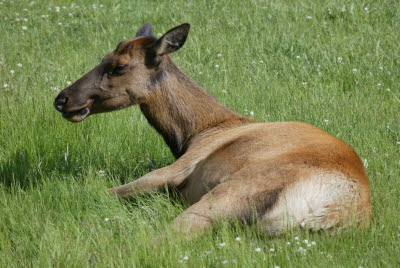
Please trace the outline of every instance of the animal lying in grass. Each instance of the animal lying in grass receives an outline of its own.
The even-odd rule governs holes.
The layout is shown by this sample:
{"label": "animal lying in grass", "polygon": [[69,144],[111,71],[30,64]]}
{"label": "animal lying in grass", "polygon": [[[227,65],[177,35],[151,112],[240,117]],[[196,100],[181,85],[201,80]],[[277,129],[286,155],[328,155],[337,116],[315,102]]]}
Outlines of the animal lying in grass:
{"label": "animal lying in grass", "polygon": [[265,232],[271,234],[280,234],[293,227],[316,230],[329,230],[338,226],[346,226],[368,220],[370,213],[370,197],[369,186],[363,163],[353,149],[337,138],[315,127],[304,123],[290,122],[259,123],[238,114],[219,103],[181,70],[168,55],[184,46],[190,28],[189,24],[183,24],[170,30],[157,40],[154,36],[151,25],[146,23],[138,30],[135,39],[120,42],[115,50],[105,56],[99,65],[60,93],[55,100],[54,105],[64,118],[72,122],[78,122],[93,114],[112,111],[138,104],[150,124],[161,134],[177,160],[169,166],[155,170],[128,184],[109,189],[112,194],[122,198],[130,198],[140,193],[172,187],[177,189],[191,206],[172,222],[172,228],[180,233],[188,235],[200,234],[220,220],[254,223]]}

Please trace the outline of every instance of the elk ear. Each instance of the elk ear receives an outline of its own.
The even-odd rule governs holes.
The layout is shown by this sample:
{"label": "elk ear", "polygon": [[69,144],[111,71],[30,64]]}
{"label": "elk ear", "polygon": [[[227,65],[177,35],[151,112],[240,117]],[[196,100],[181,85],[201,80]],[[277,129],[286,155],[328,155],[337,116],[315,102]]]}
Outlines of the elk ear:
{"label": "elk ear", "polygon": [[144,25],[139,28],[136,34],[136,37],[146,36],[149,37],[155,37],[153,32],[152,27],[150,23],[145,23]]}
{"label": "elk ear", "polygon": [[189,34],[190,24],[186,23],[185,23],[170,30],[166,33],[159,39],[156,42],[154,46],[156,54],[160,56],[166,55],[176,51],[181,48],[184,44],[187,38],[188,32]]}

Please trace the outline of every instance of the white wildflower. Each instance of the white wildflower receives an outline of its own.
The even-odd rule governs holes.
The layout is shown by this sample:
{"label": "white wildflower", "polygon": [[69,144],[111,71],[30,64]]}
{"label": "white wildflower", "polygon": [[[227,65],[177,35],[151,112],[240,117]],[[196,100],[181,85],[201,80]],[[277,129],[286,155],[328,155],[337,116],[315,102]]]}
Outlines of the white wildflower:
{"label": "white wildflower", "polygon": [[215,65],[215,68],[219,68],[219,65]]}
{"label": "white wildflower", "polygon": [[69,17],[73,17],[73,13],[69,13],[68,15]]}
{"label": "white wildflower", "polygon": [[21,65],[23,64],[19,63],[16,65],[21,68],[23,66]]}
{"label": "white wildflower", "polygon": [[107,222],[111,219],[108,218],[103,219],[106,221],[104,222]]}
{"label": "white wildflower", "polygon": [[241,241],[241,238],[240,237],[236,237],[235,240],[237,241]]}
{"label": "white wildflower", "polygon": [[381,87],[381,83],[377,83],[377,87],[380,88]]}
{"label": "white wildflower", "polygon": [[223,55],[221,54],[217,54],[217,57],[221,57]]}
{"label": "white wildflower", "polygon": [[11,75],[12,75],[16,72],[14,70],[10,70]]}
{"label": "white wildflower", "polygon": [[28,19],[26,18],[23,19],[24,22],[28,22]]}
{"label": "white wildflower", "polygon": [[262,64],[264,63],[263,60],[260,60],[259,63]]}
{"label": "white wildflower", "polygon": [[226,90],[222,90],[222,93],[227,94],[227,91]]}
{"label": "white wildflower", "polygon": [[300,56],[296,56],[297,59],[300,59]]}
{"label": "white wildflower", "polygon": [[329,123],[329,120],[328,119],[324,119],[324,123],[327,124]]}
{"label": "white wildflower", "polygon": [[251,117],[252,116],[254,116],[254,113],[252,109],[250,112]]}
{"label": "white wildflower", "polygon": [[22,30],[27,30],[27,27],[26,26],[22,26]]}
{"label": "white wildflower", "polygon": [[307,250],[301,247],[299,247],[298,250],[298,252],[301,252],[305,253]]}
{"label": "white wildflower", "polygon": [[199,75],[202,75],[203,73],[204,72],[199,72]]}
{"label": "white wildflower", "polygon": [[260,252],[261,250],[261,248],[256,248],[255,250],[256,252]]}
{"label": "white wildflower", "polygon": [[98,172],[100,176],[104,176],[105,175],[105,171],[101,170],[98,171],[100,172]]}
{"label": "white wildflower", "polygon": [[365,14],[369,13],[369,8],[367,7],[365,7],[363,11],[365,12],[363,13],[367,13]]}
{"label": "white wildflower", "polygon": [[313,241],[312,240],[311,245],[315,245],[314,246],[317,244],[315,243],[317,242]]}
{"label": "white wildflower", "polygon": [[295,236],[297,237],[294,237],[294,240],[299,240],[299,237]]}
{"label": "white wildflower", "polygon": [[186,261],[190,258],[188,256],[184,256],[183,259],[185,261]]}
{"label": "white wildflower", "polygon": [[224,242],[220,243],[219,244],[220,247],[225,247],[226,245],[226,243]]}
{"label": "white wildflower", "polygon": [[270,252],[274,252],[276,250],[274,248],[270,248],[269,250]]}
{"label": "white wildflower", "polygon": [[60,22],[57,24],[61,26],[62,24],[62,22]]}
{"label": "white wildflower", "polygon": [[337,60],[340,64],[342,61],[342,57],[338,57]]}
{"label": "white wildflower", "polygon": [[71,81],[67,81],[67,83],[66,81],[67,85],[71,85],[72,84]]}
{"label": "white wildflower", "polygon": [[392,90],[389,88],[386,89],[388,93],[389,92]]}
{"label": "white wildflower", "polygon": [[353,69],[352,70],[353,73],[357,73],[358,70],[355,68]]}
{"label": "white wildflower", "polygon": [[307,19],[312,19],[312,17],[310,16],[306,16]]}
{"label": "white wildflower", "polygon": [[227,264],[228,262],[229,261],[226,260],[222,261],[222,264]]}
{"label": "white wildflower", "polygon": [[288,245],[291,245],[291,243],[289,242],[285,243]]}
{"label": "white wildflower", "polygon": [[3,87],[7,89],[9,86],[6,82],[4,85],[3,83]]}
{"label": "white wildflower", "polygon": [[302,242],[307,244],[308,242],[308,240],[302,240],[304,241]]}

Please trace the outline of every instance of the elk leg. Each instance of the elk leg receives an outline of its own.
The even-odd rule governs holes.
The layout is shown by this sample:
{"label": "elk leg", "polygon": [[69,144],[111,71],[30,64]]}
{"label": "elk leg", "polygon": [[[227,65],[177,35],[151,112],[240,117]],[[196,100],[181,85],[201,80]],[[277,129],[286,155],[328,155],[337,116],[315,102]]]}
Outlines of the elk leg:
{"label": "elk leg", "polygon": [[158,169],[153,171],[130,183],[120,186],[108,189],[110,193],[117,196],[121,198],[130,198],[136,195],[141,193],[150,191],[159,190],[166,186],[177,186],[183,182],[186,177],[193,169],[189,167],[183,168],[181,166],[177,161],[171,165],[160,169]]}
{"label": "elk leg", "polygon": [[[223,183],[217,186],[211,191],[205,195],[196,203],[191,206],[175,219],[171,224],[171,229],[185,236],[185,238],[189,239],[200,235],[212,226],[212,225],[221,220],[231,221],[236,219],[240,221],[249,221],[254,215],[257,219],[257,208],[262,203],[263,206],[268,206],[270,201],[267,196],[264,200],[258,200],[258,196],[260,192],[258,188],[251,185],[243,183],[243,181],[232,180]],[[274,192],[263,192],[264,195],[268,195],[273,199],[275,199]],[[259,201],[259,205],[255,203]]]}

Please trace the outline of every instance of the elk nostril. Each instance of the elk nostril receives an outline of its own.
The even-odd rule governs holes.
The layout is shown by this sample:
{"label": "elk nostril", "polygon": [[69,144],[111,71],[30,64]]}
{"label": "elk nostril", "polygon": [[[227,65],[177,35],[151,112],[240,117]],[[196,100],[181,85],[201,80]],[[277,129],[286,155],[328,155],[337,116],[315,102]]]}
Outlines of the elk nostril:
{"label": "elk nostril", "polygon": [[62,98],[58,98],[56,99],[54,104],[57,110],[59,110],[59,111],[63,109],[64,106],[67,102],[68,98],[66,97],[60,97]]}

